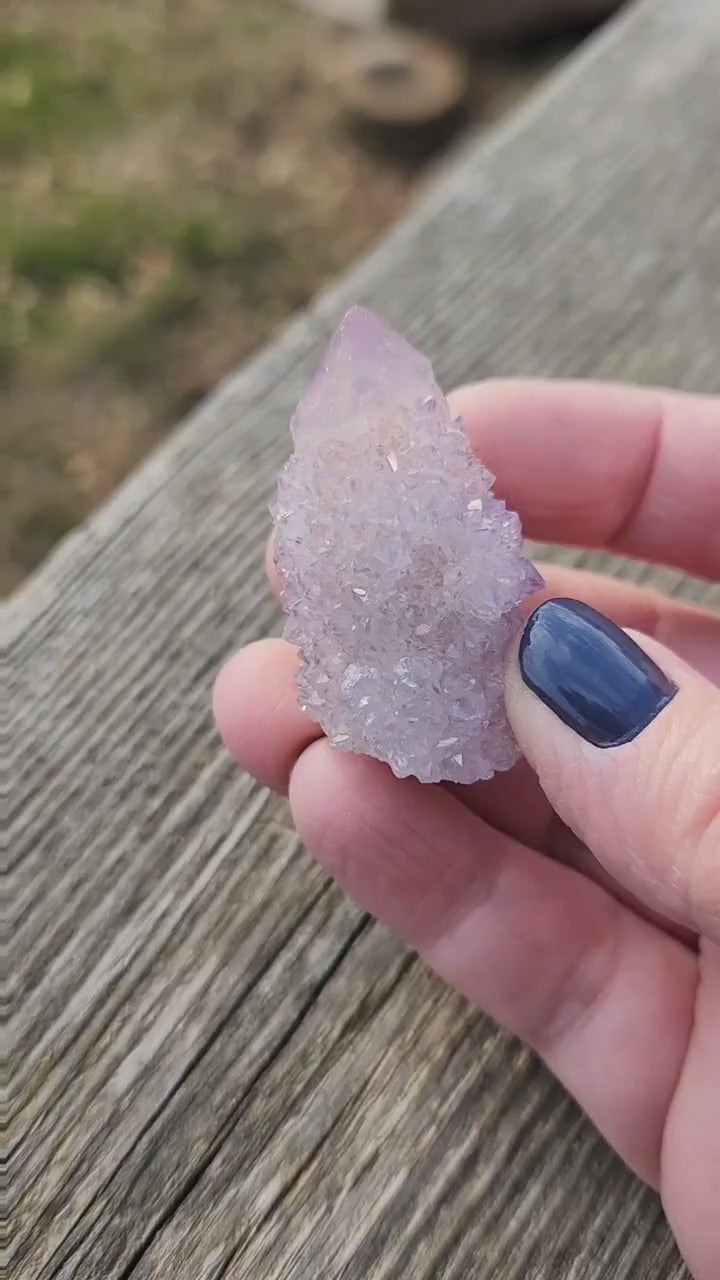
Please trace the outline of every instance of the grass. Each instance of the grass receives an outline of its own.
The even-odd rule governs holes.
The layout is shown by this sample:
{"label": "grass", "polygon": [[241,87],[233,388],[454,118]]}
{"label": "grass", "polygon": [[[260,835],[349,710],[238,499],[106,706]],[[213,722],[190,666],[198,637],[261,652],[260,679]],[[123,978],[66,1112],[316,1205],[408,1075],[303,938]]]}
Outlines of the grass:
{"label": "grass", "polygon": [[[150,381],[160,372],[178,331],[201,320],[211,294],[232,290],[245,307],[260,309],[283,277],[290,281],[298,273],[283,231],[262,225],[262,203],[237,197],[232,221],[216,209],[184,213],[157,196],[119,193],[75,201],[71,217],[3,229],[3,250],[14,286],[0,316],[0,377],[7,382],[21,351],[50,352],[70,376],[96,366],[127,382]],[[81,304],[104,298],[103,314]]]}
{"label": "grass", "polygon": [[18,281],[25,281],[51,296],[66,288],[79,278],[96,277],[118,287],[125,284],[133,252],[142,241],[147,230],[142,223],[126,217],[127,211],[119,201],[95,200],[75,209],[72,221],[49,223],[28,228],[22,226],[9,240],[7,255],[13,274]]}
{"label": "grass", "polygon": [[189,281],[174,276],[170,281],[154,292],[141,306],[135,315],[112,327],[100,338],[95,347],[97,361],[127,381],[138,385],[152,382],[157,368],[161,366],[178,330],[192,321],[198,314],[202,305],[201,291]]}
{"label": "grass", "polygon": [[0,592],[12,588],[74,524],[83,519],[197,399],[271,335],[277,324],[364,249],[403,208],[414,181],[412,173],[362,151],[347,135],[330,90],[317,70],[317,53],[327,32],[318,21],[283,0],[184,0],[170,11],[166,0],[125,0],[91,5],[85,0],[5,0],[0,47],[0,180],[7,195],[0,204],[0,487]]}
{"label": "grass", "polygon": [[117,125],[122,116],[123,98],[118,89],[117,59],[123,55],[124,49],[105,39],[95,42],[87,58],[81,42],[65,44],[50,36],[21,30],[0,32],[0,158],[21,159],[48,152],[75,138],[96,137]]}

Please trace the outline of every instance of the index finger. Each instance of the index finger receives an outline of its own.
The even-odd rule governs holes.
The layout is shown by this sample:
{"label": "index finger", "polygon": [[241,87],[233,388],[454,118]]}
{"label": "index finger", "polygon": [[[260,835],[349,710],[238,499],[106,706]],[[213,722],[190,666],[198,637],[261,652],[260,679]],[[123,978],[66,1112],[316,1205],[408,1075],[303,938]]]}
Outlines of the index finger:
{"label": "index finger", "polygon": [[511,380],[487,382],[458,389],[449,398],[464,422],[474,452],[497,477],[495,492],[520,514],[526,534],[537,540],[603,548],[670,565],[712,579],[720,578],[720,399],[668,391],[589,382]]}

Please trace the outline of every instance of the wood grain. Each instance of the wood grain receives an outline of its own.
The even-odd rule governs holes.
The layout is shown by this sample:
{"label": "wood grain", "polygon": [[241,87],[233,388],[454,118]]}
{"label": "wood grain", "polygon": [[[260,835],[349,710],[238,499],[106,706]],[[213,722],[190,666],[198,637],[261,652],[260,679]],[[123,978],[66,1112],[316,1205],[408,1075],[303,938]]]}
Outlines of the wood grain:
{"label": "wood grain", "polygon": [[[395,940],[345,902],[300,850],[283,806],[234,770],[216,739],[208,711],[213,674],[227,651],[277,625],[261,571],[267,503],[288,445],[287,420],[322,341],[350,301],[369,302],[431,354],[443,384],[507,372],[627,378],[720,392],[716,337],[720,280],[720,173],[716,136],[720,14],[715,0],[649,0],[626,11],[489,140],[471,143],[440,173],[411,217],[207,403],[87,526],[71,537],[3,611],[13,780],[4,856],[12,946],[6,1001],[10,1071],[7,1101],[11,1273],[27,1280],[86,1278],[429,1280],[679,1280],[684,1273],[653,1196],[632,1179],[531,1055],[448,992]],[[671,592],[720,605],[719,589],[668,571],[613,560],[611,570],[658,582]],[[607,565],[607,558],[564,550],[559,558]]]}

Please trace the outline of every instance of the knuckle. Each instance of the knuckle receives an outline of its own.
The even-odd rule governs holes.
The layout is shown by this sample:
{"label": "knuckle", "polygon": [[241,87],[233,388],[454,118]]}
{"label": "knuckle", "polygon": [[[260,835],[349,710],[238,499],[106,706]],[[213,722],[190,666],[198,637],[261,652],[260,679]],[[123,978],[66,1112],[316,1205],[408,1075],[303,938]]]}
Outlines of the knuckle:
{"label": "knuckle", "polygon": [[605,1003],[615,991],[623,953],[622,916],[608,901],[608,909],[598,917],[597,936],[591,936],[592,931],[583,934],[574,963],[564,965],[559,969],[554,982],[549,983],[543,1000],[539,1001],[534,1018],[520,1033],[548,1060],[562,1053],[568,1044],[581,1038],[586,1028],[598,1018]]}

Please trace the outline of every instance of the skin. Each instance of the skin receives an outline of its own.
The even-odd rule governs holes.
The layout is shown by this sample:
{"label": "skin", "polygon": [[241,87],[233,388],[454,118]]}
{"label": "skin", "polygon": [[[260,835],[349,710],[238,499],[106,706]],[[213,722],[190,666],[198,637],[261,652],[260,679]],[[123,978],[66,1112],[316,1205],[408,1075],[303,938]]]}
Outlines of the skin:
{"label": "skin", "polygon": [[[585,600],[631,631],[680,688],[675,698],[634,742],[604,752],[583,742],[522,684],[515,648],[507,667],[506,707],[526,759],[509,773],[470,787],[428,786],[397,778],[381,763],[333,750],[297,706],[293,682],[297,654],[281,639],[260,641],[233,656],[218,676],[213,704],[220,733],[239,764],[275,790],[288,793],[295,821],[310,851],[360,904],[402,935],[448,982],[535,1048],[629,1165],[660,1192],[670,1224],[696,1280],[716,1280],[720,1272],[720,634],[720,617],[624,582],[556,566],[543,566],[548,594]],[[454,393],[473,448],[497,477],[496,491],[520,514],[529,538],[609,549],[720,581],[720,400],[654,390],[580,383],[489,382]]]}

